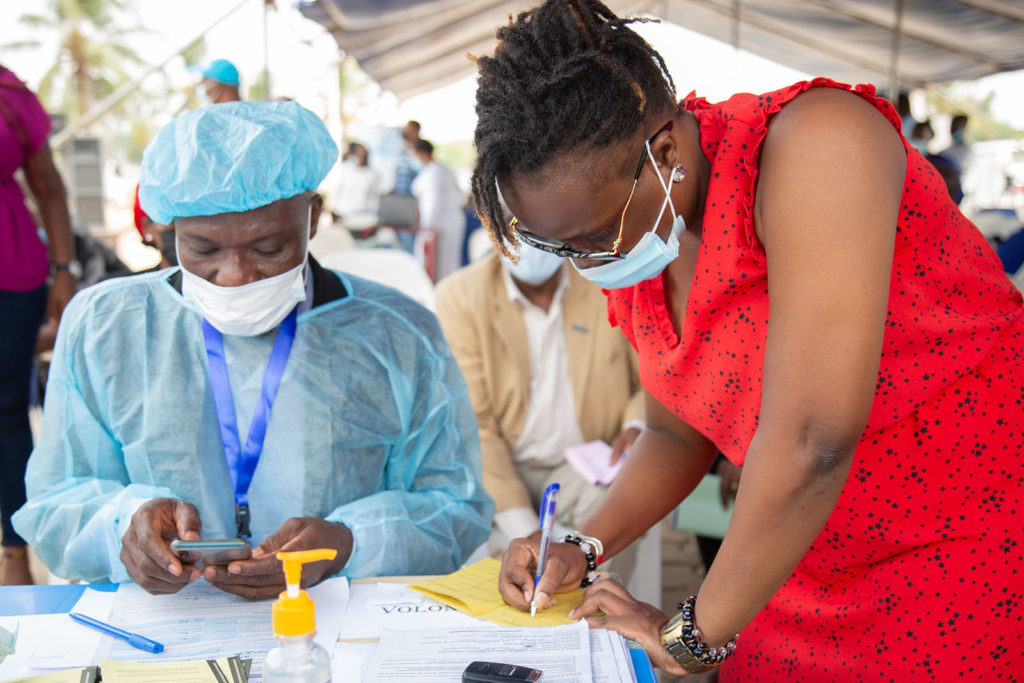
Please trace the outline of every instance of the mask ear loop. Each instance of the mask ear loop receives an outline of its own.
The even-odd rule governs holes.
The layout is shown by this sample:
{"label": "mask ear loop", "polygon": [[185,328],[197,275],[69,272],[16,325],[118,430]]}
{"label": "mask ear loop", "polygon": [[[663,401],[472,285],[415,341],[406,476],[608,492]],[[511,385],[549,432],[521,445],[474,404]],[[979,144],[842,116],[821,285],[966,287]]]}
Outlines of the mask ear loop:
{"label": "mask ear loop", "polygon": [[649,140],[645,142],[645,147],[648,157],[654,165],[657,176],[662,187],[665,192],[665,199],[659,212],[658,217],[652,231],[656,233],[665,210],[666,205],[670,207],[673,219],[675,219],[677,215],[671,198],[670,187],[661,175],[660,170],[653,156]]}
{"label": "mask ear loop", "polygon": [[309,202],[307,214],[307,237],[305,245],[305,252],[303,260],[303,270],[302,272],[303,284],[304,288],[307,284],[309,268],[309,260],[310,244],[312,237],[312,201]]}

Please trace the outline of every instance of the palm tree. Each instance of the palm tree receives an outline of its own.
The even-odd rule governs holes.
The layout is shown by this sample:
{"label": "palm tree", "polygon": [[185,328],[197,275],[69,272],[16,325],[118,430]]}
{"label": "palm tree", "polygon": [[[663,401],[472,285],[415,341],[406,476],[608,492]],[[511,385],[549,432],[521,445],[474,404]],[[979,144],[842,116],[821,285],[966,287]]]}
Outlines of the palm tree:
{"label": "palm tree", "polygon": [[[142,30],[137,28],[118,28],[117,14],[128,12],[130,5],[124,0],[45,0],[44,12],[23,14],[18,20],[21,25],[34,30],[56,31],[60,37],[56,58],[41,81],[38,91],[44,102],[53,108],[66,112],[70,121],[74,121],[98,101],[112,92],[129,77],[124,68],[144,63],[138,54],[124,43],[124,37]],[[3,46],[7,48],[39,47],[39,40],[25,40]]]}

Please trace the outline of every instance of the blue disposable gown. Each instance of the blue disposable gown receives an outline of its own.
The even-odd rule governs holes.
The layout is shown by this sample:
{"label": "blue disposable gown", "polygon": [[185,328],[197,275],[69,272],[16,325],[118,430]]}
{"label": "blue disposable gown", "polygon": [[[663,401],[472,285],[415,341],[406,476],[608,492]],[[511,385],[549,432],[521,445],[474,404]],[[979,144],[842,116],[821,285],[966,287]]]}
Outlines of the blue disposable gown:
{"label": "blue disposable gown", "polygon": [[[392,289],[341,274],[348,296],[300,314],[294,344],[271,412],[264,447],[249,490],[253,542],[258,543],[289,518],[314,516],[347,525],[354,536],[354,550],[342,574],[352,577],[445,573],[456,569],[489,533],[494,504],[483,489],[477,428],[465,384],[433,314]],[[77,295],[64,313],[47,386],[42,436],[29,461],[26,478],[28,501],[14,516],[14,525],[56,575],[89,581],[128,581],[120,556],[121,540],[136,509],[148,499],[174,496],[198,507],[204,539],[236,536],[233,493],[209,382],[199,315],[167,281],[168,271],[104,282]],[[244,442],[276,330],[259,337],[223,337],[241,438]]]}

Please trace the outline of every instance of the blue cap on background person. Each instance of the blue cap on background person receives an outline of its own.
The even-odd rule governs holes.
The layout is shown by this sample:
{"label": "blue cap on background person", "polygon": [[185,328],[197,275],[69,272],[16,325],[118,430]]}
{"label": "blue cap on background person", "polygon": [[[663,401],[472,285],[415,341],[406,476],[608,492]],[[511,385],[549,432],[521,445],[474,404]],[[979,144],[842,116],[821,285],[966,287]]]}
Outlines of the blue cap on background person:
{"label": "blue cap on background person", "polygon": [[294,101],[279,102],[234,102],[198,109],[175,118],[162,129],[145,149],[140,175],[139,199],[142,208],[154,222],[170,225],[175,218],[247,211],[317,188],[337,160],[338,149],[322,121],[313,113]]}
{"label": "blue cap on background person", "polygon": [[236,67],[229,61],[225,59],[215,59],[205,66],[199,67],[189,67],[193,71],[199,71],[202,77],[224,84],[236,87],[240,85],[239,73]]}

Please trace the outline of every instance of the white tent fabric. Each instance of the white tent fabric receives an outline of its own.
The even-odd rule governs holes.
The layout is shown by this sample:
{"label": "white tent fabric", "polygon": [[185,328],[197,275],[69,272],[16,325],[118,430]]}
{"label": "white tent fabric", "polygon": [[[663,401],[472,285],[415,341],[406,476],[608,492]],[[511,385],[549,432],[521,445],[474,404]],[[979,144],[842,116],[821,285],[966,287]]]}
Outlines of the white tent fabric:
{"label": "white tent fabric", "polygon": [[[955,80],[968,80],[1003,71],[1024,69],[1024,3],[1020,0],[604,0],[610,8],[620,14],[650,14],[716,38],[795,69],[848,82],[871,82],[887,89],[895,78],[903,87]],[[475,68],[465,54],[488,55],[495,46],[494,29],[535,2],[500,0],[302,0],[299,11],[328,28],[344,52],[354,57],[369,75],[401,98],[432,90],[474,72]]]}

